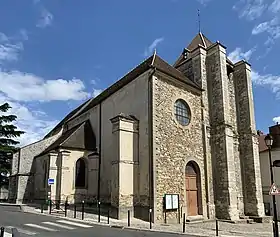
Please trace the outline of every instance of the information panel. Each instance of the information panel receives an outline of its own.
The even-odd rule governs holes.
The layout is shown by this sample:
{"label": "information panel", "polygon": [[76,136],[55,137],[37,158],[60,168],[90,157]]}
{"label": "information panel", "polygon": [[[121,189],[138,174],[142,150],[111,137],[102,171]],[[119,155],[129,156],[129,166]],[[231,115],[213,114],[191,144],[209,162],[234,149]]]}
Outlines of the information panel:
{"label": "information panel", "polygon": [[166,210],[170,210],[179,209],[179,195],[177,194],[165,194],[165,208]]}

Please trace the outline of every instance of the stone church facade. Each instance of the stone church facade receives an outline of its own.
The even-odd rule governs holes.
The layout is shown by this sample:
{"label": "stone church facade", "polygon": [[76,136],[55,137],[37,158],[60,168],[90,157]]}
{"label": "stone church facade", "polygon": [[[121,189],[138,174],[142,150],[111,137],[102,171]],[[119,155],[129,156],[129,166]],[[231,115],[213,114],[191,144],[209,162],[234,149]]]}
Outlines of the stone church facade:
{"label": "stone church facade", "polygon": [[[84,201],[98,201],[109,204],[115,209],[117,218],[125,218],[129,209],[136,218],[147,220],[151,209],[154,222],[161,222],[165,219],[173,221],[182,210],[188,218],[200,216],[205,219],[221,218],[235,221],[246,216],[264,217],[257,134],[255,122],[250,65],[245,60],[234,64],[226,57],[226,48],[219,42],[213,43],[200,32],[183,51],[173,66],[154,54],[96,97],[87,101],[69,114],[48,134],[40,141],[22,148],[14,155],[9,194],[10,200],[16,202],[37,202],[46,198],[49,190],[53,200],[68,200],[70,203]],[[179,194],[179,210],[165,210],[165,194]],[[56,182],[49,187],[46,182],[50,177]]]}

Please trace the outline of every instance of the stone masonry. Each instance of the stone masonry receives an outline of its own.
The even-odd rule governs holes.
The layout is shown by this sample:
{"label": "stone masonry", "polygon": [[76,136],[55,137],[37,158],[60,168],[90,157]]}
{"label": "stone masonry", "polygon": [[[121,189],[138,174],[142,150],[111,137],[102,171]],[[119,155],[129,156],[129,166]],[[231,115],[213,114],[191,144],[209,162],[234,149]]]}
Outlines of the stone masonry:
{"label": "stone masonry", "polygon": [[[201,110],[196,108],[201,108],[201,98],[199,92],[193,91],[189,88],[177,85],[173,83],[164,75],[155,77],[153,83],[154,89],[154,104],[153,108],[154,124],[154,139],[156,154],[155,153],[156,167],[156,185],[155,190],[156,194],[155,221],[161,221],[164,219],[163,204],[163,197],[165,193],[176,193],[180,194],[180,205],[185,213],[186,212],[185,179],[185,170],[186,164],[190,161],[195,161],[199,166],[201,174],[201,190],[203,213],[200,214],[207,217],[206,206],[205,179],[204,166],[203,144],[202,143]],[[181,126],[175,119],[173,111],[173,106],[175,101],[180,98],[186,100],[190,107],[192,112],[191,124],[186,127]],[[167,219],[176,219],[178,214],[176,211],[167,213]]]}
{"label": "stone masonry", "polygon": [[[177,222],[182,213],[186,213],[188,221],[193,218],[208,219],[218,218],[236,221],[245,216],[264,217],[259,157],[254,111],[250,65],[243,61],[233,64],[227,57],[225,48],[220,42],[212,43],[200,32],[179,57],[173,67],[155,54],[150,57],[97,97],[91,99],[70,113],[50,134],[61,131],[52,136],[22,148],[14,155],[9,190],[9,200],[15,202],[32,202],[35,198],[43,199],[46,193],[46,178],[54,178],[56,182],[51,188],[51,198],[60,201],[68,199],[69,203],[86,201],[106,203],[116,211],[116,218],[120,219],[126,217],[128,209],[135,218],[148,220],[151,212],[153,222]],[[179,194],[179,209],[165,210],[164,194]],[[190,119],[189,124],[181,125],[180,119]]]}
{"label": "stone masonry", "polygon": [[33,174],[35,166],[34,161],[34,157],[39,154],[57,139],[61,135],[61,131],[55,135],[46,139],[44,139],[24,147],[20,149],[20,151],[13,156],[12,168],[12,172],[10,180],[9,193],[9,200],[12,202],[22,203],[26,201],[31,202],[34,197],[34,191]]}

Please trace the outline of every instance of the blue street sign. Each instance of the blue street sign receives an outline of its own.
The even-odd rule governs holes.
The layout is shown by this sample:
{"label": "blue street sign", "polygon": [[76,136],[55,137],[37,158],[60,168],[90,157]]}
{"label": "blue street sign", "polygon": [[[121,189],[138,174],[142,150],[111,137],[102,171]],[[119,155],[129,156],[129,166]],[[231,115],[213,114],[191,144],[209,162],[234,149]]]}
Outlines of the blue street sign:
{"label": "blue street sign", "polygon": [[53,185],[54,183],[54,179],[50,179],[49,177],[48,181],[48,185]]}

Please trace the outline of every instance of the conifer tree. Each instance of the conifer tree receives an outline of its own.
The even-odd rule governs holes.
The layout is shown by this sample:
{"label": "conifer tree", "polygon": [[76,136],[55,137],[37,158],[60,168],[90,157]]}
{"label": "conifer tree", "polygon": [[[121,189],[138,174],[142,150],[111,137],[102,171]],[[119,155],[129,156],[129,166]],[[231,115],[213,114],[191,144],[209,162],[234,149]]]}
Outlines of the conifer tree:
{"label": "conifer tree", "polygon": [[15,146],[20,143],[14,139],[18,137],[23,134],[25,133],[16,129],[18,128],[11,123],[16,120],[17,116],[15,115],[6,115],[6,114],[11,107],[8,103],[3,103],[5,104],[0,105],[0,187],[3,186],[7,186],[9,181],[9,175],[11,171],[12,157],[13,154],[18,148]]}

